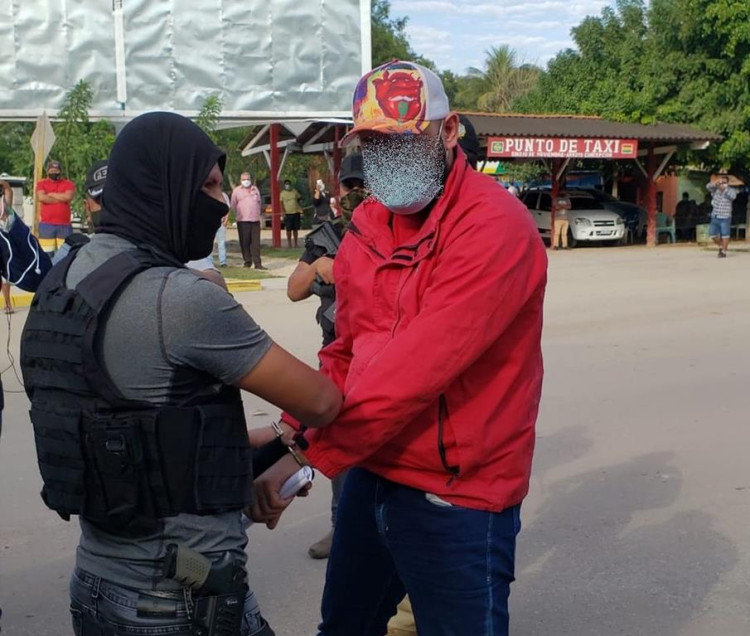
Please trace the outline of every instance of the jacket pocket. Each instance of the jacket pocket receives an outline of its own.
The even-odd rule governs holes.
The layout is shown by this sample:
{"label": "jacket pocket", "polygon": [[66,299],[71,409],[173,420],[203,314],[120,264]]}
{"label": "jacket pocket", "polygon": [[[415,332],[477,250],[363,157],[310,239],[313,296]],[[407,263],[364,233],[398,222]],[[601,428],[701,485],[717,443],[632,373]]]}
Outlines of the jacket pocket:
{"label": "jacket pocket", "polygon": [[438,450],[440,457],[441,463],[445,471],[451,475],[448,484],[460,476],[460,463],[458,460],[458,451],[456,438],[450,424],[450,419],[447,400],[444,394],[439,397],[438,430]]}

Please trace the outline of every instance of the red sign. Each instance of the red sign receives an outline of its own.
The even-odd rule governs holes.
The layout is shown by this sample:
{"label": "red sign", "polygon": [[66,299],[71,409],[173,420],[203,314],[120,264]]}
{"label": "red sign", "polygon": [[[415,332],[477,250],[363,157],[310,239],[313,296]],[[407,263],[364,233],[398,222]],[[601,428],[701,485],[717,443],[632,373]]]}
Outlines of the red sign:
{"label": "red sign", "polygon": [[491,137],[488,141],[488,158],[585,158],[608,159],[633,159],[637,157],[639,141],[631,139],[548,138],[544,137]]}

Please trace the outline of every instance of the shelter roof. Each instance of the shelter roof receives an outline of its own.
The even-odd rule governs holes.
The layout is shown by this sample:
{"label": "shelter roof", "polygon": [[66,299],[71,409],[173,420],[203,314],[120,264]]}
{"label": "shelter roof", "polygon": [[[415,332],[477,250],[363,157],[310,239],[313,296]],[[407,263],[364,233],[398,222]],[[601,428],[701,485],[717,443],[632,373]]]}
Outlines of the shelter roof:
{"label": "shelter roof", "polygon": [[[333,119],[313,120],[277,121],[280,125],[279,134],[279,147],[295,146],[295,150],[300,150],[304,152],[313,152],[332,147],[335,140],[335,126],[340,125],[351,125],[351,119]],[[256,128],[247,135],[240,145],[243,156],[254,154],[267,150],[270,146],[270,122],[264,122],[261,126]]]}
{"label": "shelter roof", "polygon": [[594,116],[558,115],[494,114],[469,112],[464,113],[470,120],[480,138],[495,137],[553,137],[576,138],[629,139],[666,143],[718,142],[722,140],[721,136],[714,133],[699,130],[687,125],[679,124],[656,123],[647,125],[641,124],[610,121]]}

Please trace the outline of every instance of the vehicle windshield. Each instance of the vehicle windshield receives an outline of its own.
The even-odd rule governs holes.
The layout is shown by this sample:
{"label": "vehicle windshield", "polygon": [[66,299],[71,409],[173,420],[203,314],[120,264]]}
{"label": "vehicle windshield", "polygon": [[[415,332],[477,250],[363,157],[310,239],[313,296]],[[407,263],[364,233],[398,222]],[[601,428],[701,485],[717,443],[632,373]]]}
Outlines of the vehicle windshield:
{"label": "vehicle windshield", "polygon": [[569,196],[572,210],[581,210],[602,209],[602,205],[593,198],[587,197]]}

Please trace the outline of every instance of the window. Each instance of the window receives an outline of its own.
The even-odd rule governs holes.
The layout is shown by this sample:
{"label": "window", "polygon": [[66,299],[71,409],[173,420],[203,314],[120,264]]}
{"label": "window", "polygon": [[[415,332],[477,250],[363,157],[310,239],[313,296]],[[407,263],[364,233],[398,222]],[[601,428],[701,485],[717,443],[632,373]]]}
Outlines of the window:
{"label": "window", "polygon": [[575,210],[603,209],[601,204],[597,203],[595,199],[587,197],[570,197],[571,203],[571,209]]}
{"label": "window", "polygon": [[539,209],[545,211],[550,211],[551,207],[552,199],[550,194],[546,193],[542,193],[540,197],[539,205]]}
{"label": "window", "polygon": [[538,196],[538,193],[533,191],[526,191],[522,197],[522,201],[526,207],[530,210],[536,209],[536,205]]}

